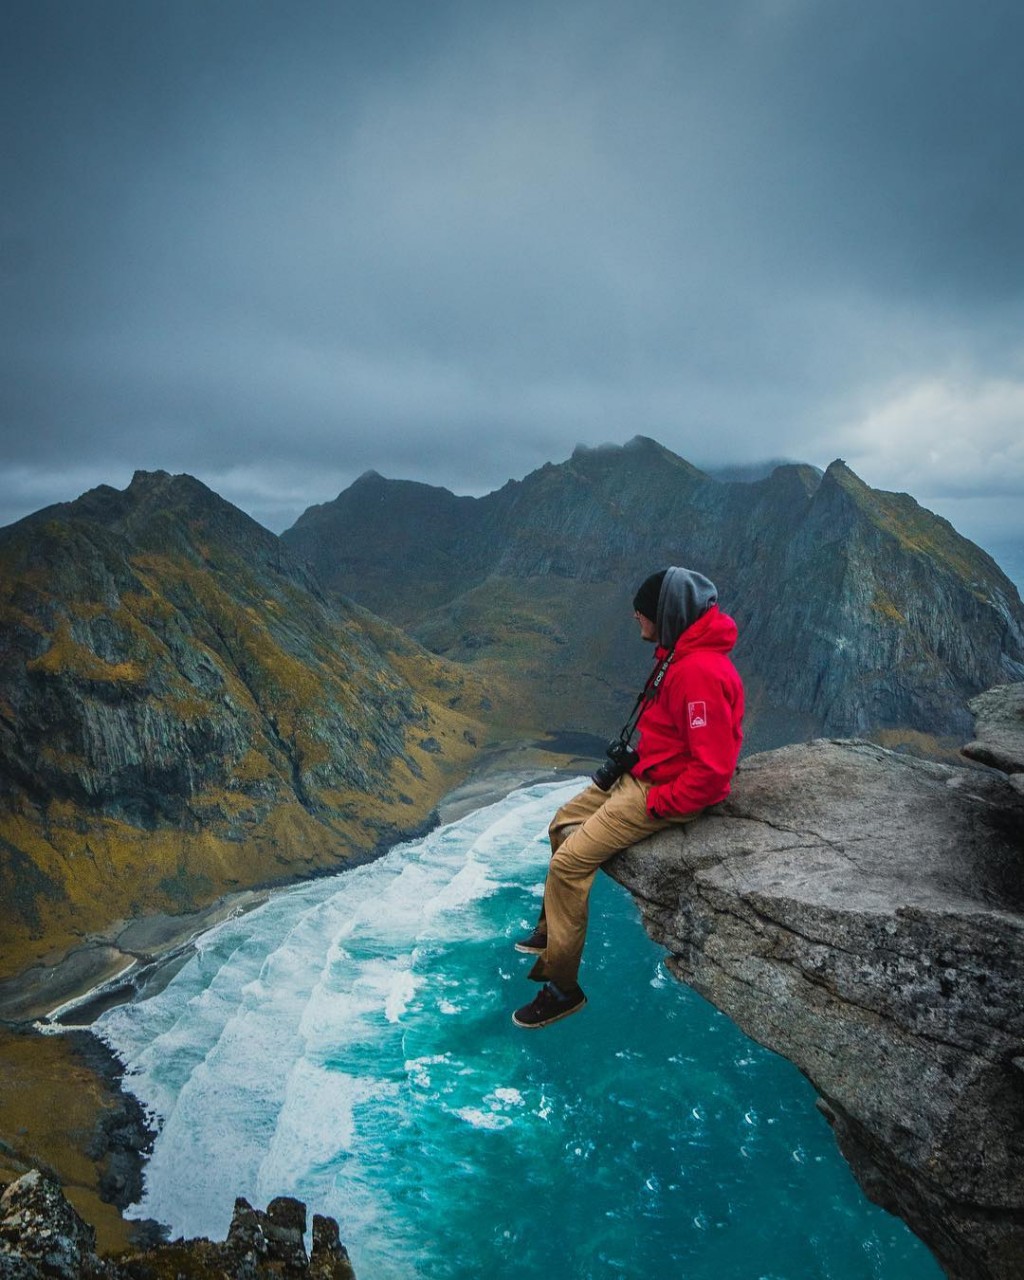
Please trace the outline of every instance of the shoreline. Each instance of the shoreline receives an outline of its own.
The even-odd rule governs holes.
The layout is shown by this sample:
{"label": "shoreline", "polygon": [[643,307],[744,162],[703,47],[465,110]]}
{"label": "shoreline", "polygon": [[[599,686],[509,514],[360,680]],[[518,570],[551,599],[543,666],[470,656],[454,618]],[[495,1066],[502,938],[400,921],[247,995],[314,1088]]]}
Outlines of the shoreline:
{"label": "shoreline", "polygon": [[[113,922],[104,932],[90,936],[51,965],[41,963],[0,984],[0,1021],[15,1030],[30,1027],[51,1034],[88,1024],[63,1022],[64,1017],[96,1000],[112,1000],[117,992],[124,992],[126,998],[155,978],[158,969],[190,954],[199,936],[224,920],[243,914],[266,901],[274,889],[266,888],[227,893],[205,908],[175,916],[164,913]],[[97,1007],[89,1021],[102,1011]]]}
{"label": "shoreline", "polygon": [[[305,881],[307,877],[225,894],[203,909],[174,916],[163,913],[116,921],[101,933],[94,934],[50,965],[39,963],[13,978],[0,981],[0,1022],[17,1031],[29,1029],[50,1037],[88,1028],[102,1012],[115,1005],[159,994],[192,955],[199,938],[215,926],[262,906],[275,894]],[[450,823],[525,786],[570,779],[590,770],[591,758],[553,752],[539,741],[501,745],[484,751],[474,769],[439,801],[421,831]],[[405,839],[416,838],[412,832],[378,851],[352,859],[325,874],[337,875],[380,857]]]}

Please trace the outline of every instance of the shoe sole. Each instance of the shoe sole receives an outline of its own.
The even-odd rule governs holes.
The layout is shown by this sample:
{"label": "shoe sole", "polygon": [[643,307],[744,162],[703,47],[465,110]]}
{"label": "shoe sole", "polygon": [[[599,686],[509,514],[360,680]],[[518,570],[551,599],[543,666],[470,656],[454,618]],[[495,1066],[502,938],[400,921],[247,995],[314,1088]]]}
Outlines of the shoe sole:
{"label": "shoe sole", "polygon": [[531,954],[538,955],[542,954],[545,948],[540,946],[533,946],[526,943],[518,942],[514,944],[514,949],[518,952],[525,954]]}
{"label": "shoe sole", "polygon": [[518,1020],[514,1012],[511,1019],[515,1025],[523,1029],[539,1029],[552,1023],[572,1015],[581,1010],[588,1003],[585,995],[580,1002],[569,1009],[556,1014],[543,1021],[526,1023]]}

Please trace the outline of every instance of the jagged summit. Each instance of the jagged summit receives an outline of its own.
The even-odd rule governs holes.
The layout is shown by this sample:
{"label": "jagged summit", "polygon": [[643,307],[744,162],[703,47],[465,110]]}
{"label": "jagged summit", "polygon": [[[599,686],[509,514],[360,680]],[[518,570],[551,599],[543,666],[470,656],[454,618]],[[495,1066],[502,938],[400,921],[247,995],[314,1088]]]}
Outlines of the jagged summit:
{"label": "jagged summit", "polygon": [[572,451],[572,458],[583,457],[589,455],[603,455],[612,456],[626,454],[649,454],[660,457],[679,458],[673,452],[652,438],[641,434],[637,434],[624,443],[609,442],[593,445],[578,443]]}
{"label": "jagged summit", "polygon": [[130,484],[122,491],[103,484],[70,501],[46,508],[0,531],[0,547],[5,549],[10,570],[16,573],[34,564],[49,566],[54,594],[74,598],[88,580],[105,575],[123,586],[135,578],[130,568],[134,557],[144,554],[179,557],[195,566],[237,576],[241,582],[253,572],[283,579],[314,595],[321,590],[305,563],[286,548],[277,536],[190,474],[136,471]]}
{"label": "jagged summit", "polygon": [[269,531],[195,477],[187,473],[172,474],[162,470],[150,471],[136,470],[129,485],[123,491],[105,484],[92,488],[74,500],[48,506],[1,530],[0,536],[27,525],[38,526],[54,520],[67,522],[82,520],[120,531],[131,527],[135,532],[144,527],[145,522],[167,514],[188,514],[190,518],[218,516],[250,531],[273,537]]}
{"label": "jagged summit", "polygon": [[745,484],[751,491],[760,488],[776,489],[791,488],[795,494],[801,494],[806,498],[812,497],[820,487],[824,474],[820,469],[809,464],[799,463],[780,463],[773,466],[768,474],[748,481],[734,480],[729,483]]}
{"label": "jagged summit", "polygon": [[[629,466],[653,467],[666,466],[679,470],[695,477],[708,478],[707,474],[680,456],[650,437],[637,434],[624,444],[607,443],[593,446],[577,443],[568,462],[547,465],[556,472],[570,470],[575,467],[591,465],[601,468]],[[527,476],[523,482],[528,483],[531,477]]]}
{"label": "jagged summit", "polygon": [[891,540],[901,551],[924,558],[929,562],[944,569],[966,584],[976,583],[980,591],[1001,604],[1017,596],[1016,590],[993,559],[982,549],[958,533],[949,521],[923,507],[910,494],[873,489],[851,470],[841,458],[831,463],[822,479],[823,502],[832,501],[833,512],[846,511],[848,520],[866,519],[885,537]]}

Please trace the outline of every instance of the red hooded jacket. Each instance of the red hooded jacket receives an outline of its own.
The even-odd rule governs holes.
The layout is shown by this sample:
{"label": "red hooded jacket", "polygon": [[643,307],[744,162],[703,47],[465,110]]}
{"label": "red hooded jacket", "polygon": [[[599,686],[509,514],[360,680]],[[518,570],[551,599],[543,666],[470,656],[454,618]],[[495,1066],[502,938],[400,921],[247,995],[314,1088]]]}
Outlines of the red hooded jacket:
{"label": "red hooded jacket", "polygon": [[[738,638],[735,621],[713,605],[681,634],[674,647],[673,657],[656,697],[644,707],[637,724],[639,761],[631,771],[634,776],[653,783],[647,798],[647,810],[654,817],[669,817],[692,813],[727,797],[741,747],[744,697],[741,679],[728,655]],[[665,658],[668,650],[658,647],[655,657],[657,664]]]}

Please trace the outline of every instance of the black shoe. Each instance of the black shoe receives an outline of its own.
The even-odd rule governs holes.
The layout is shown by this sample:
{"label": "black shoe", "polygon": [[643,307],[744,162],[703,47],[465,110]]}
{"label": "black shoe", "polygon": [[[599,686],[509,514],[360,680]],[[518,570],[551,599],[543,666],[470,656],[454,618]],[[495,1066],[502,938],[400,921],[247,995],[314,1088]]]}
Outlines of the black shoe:
{"label": "black shoe", "polygon": [[516,1025],[526,1029],[537,1029],[579,1011],[588,1001],[580,986],[575,986],[569,994],[563,995],[555,989],[551,983],[547,983],[530,1003],[515,1011],[511,1018]]}
{"label": "black shoe", "polygon": [[539,955],[547,948],[547,934],[538,926],[528,938],[515,942],[514,949],[519,952]]}

